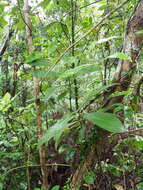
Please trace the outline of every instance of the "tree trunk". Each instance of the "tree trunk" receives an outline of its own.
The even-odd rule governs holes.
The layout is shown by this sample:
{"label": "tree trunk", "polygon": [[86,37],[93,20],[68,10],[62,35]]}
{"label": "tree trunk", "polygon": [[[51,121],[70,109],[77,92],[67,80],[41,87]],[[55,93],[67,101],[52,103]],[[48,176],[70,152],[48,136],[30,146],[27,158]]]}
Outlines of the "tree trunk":
{"label": "tree trunk", "polygon": [[[34,83],[35,99],[36,117],[37,124],[38,136],[38,137],[40,140],[43,135],[42,126],[42,118],[41,109],[40,92],[40,80],[38,78],[34,77],[33,76]],[[24,3],[25,21],[26,26],[27,38],[28,43],[29,53],[32,53],[33,51],[32,33],[31,21],[29,17],[30,8],[29,5],[28,0],[25,0]],[[45,156],[46,152],[43,144],[39,149],[39,155],[41,168],[42,178],[42,189],[44,190],[48,190],[48,176]]]}
{"label": "tree trunk", "polygon": [[[136,33],[139,32],[137,31],[143,30],[143,0],[141,0],[138,4],[135,11],[133,16],[130,19],[127,24],[123,48],[124,53],[131,57],[131,61],[119,60],[117,68],[114,76],[113,83],[118,83],[118,85],[110,89],[110,91],[105,95],[106,99],[103,105],[109,112],[113,112],[114,108],[115,108],[114,104],[118,103],[122,103],[123,97],[124,96],[118,96],[113,98],[109,98],[111,94],[118,91],[122,91],[127,90],[130,84],[132,77],[134,70],[135,72],[136,66],[136,61],[140,53],[141,49],[143,45],[143,34]],[[97,163],[99,155],[102,155],[107,144],[108,140],[108,132],[101,130],[100,131],[98,135],[99,139],[96,139],[96,142],[91,149],[91,151],[87,156],[82,166],[78,168],[73,176],[71,183],[72,190],[77,190],[79,186],[83,184],[83,177],[86,171]]]}

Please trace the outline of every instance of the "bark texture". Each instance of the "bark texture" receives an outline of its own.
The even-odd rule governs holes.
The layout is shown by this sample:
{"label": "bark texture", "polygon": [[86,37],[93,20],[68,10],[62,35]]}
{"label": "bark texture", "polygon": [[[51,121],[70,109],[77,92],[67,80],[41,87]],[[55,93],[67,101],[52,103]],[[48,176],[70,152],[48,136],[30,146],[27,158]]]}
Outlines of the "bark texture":
{"label": "bark texture", "polygon": [[[143,30],[143,0],[141,0],[138,4],[134,13],[134,14],[130,19],[127,24],[123,46],[123,49],[124,53],[131,57],[131,61],[119,60],[118,65],[114,76],[113,83],[117,83],[119,84],[112,88],[106,93],[106,99],[104,103],[103,102],[103,107],[107,108],[109,112],[113,112],[114,108],[115,108],[114,104],[118,103],[122,103],[123,97],[124,96],[118,96],[113,98],[109,98],[110,95],[115,92],[127,90],[131,82],[132,76],[136,68],[136,61],[139,55],[143,45],[143,34],[139,34],[138,31]],[[96,139],[96,142],[91,149],[91,151],[87,156],[83,164],[83,165],[78,168],[73,176],[71,183],[71,186],[72,190],[77,190],[79,186],[83,184],[83,177],[86,172],[87,171],[93,167],[94,167],[98,160],[99,156],[103,154],[103,153],[106,148],[108,141],[108,133],[102,130],[101,129],[97,137],[101,137]]]}
{"label": "bark texture", "polygon": [[5,40],[0,50],[0,61],[7,48],[9,44],[9,42],[12,36],[13,32],[14,31],[10,28],[7,35]]}
{"label": "bark texture", "polygon": [[[36,117],[37,125],[38,135],[38,139],[41,139],[42,135],[43,137],[42,124],[41,106],[40,97],[40,80],[38,78],[34,77],[33,79],[34,83],[35,99]],[[28,0],[25,0],[24,2],[24,6],[25,20],[27,36],[27,40],[29,51],[29,53],[31,53],[33,52],[33,48],[32,33],[31,21],[29,17],[30,9]],[[44,190],[48,190],[48,176],[45,156],[46,152],[43,144],[39,149],[39,155],[41,168],[42,178],[42,189]]]}

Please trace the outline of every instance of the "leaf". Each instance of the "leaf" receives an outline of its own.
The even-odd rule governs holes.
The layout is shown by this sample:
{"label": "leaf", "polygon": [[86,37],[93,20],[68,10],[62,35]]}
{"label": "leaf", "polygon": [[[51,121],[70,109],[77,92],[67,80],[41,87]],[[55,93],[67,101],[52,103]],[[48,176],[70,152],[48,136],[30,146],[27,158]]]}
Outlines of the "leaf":
{"label": "leaf", "polygon": [[47,93],[46,91],[45,97],[46,102],[47,101],[55,94],[57,89],[55,88],[50,88],[49,88]]}
{"label": "leaf", "polygon": [[94,98],[102,92],[107,89],[117,84],[115,83],[107,85],[106,86],[102,86],[97,89],[95,89],[91,91],[87,94],[87,97],[85,97],[83,103],[82,101],[82,106],[83,106],[88,103],[88,102]]}
{"label": "leaf", "polygon": [[6,93],[2,99],[2,102],[6,104],[10,102],[11,96],[9,93]]}
{"label": "leaf", "polygon": [[4,189],[3,188],[3,183],[0,182],[0,190]]}
{"label": "leaf", "polygon": [[35,61],[41,59],[45,57],[45,54],[37,52],[32,52],[26,59],[26,63],[29,64],[30,64]]}
{"label": "leaf", "polygon": [[68,93],[68,91],[66,91],[62,92],[61,94],[59,94],[57,99],[60,100],[62,100],[64,97],[65,99],[65,97]]}
{"label": "leaf", "polygon": [[107,57],[106,59],[111,58],[117,58],[125,60],[132,61],[131,57],[122,52],[118,52],[114,54]]}
{"label": "leaf", "polygon": [[69,77],[70,77],[78,73],[78,72],[82,72],[82,74],[89,72],[94,72],[95,70],[99,70],[100,69],[99,66],[98,66],[94,64],[87,64],[79,66],[78,66],[72,69],[70,69],[64,72],[64,73],[59,77],[63,79]]}
{"label": "leaf", "polygon": [[8,93],[6,93],[2,99],[0,101],[0,111],[7,111],[8,109],[11,105],[11,95]]}
{"label": "leaf", "polygon": [[134,32],[137,34],[143,34],[143,30],[138,30],[140,31]]}
{"label": "leaf", "polygon": [[53,126],[49,128],[45,135],[41,139],[38,144],[39,144],[39,146],[45,143],[47,143],[53,138],[55,140],[56,144],[56,147],[59,143],[60,138],[62,134],[62,133],[68,130],[69,130],[69,126],[72,124],[68,122],[73,118],[73,116],[70,112],[69,114],[67,114]]}
{"label": "leaf", "polygon": [[122,185],[118,184],[116,184],[113,186],[117,189],[115,190],[124,190]]}
{"label": "leaf", "polygon": [[41,67],[44,66],[48,66],[48,60],[46,59],[38,59],[32,62],[29,62],[29,64],[33,66],[37,66]]}
{"label": "leaf", "polygon": [[44,1],[40,2],[38,6],[42,6],[40,7],[45,8],[50,2],[50,0],[42,0]]}
{"label": "leaf", "polygon": [[90,121],[99,127],[111,132],[123,132],[124,130],[124,128],[121,122],[114,114],[101,112],[95,112],[93,113],[88,113],[84,115],[84,118]]}
{"label": "leaf", "polygon": [[120,91],[122,92],[117,91],[117,92],[111,94],[110,97],[111,97],[124,96],[129,94],[129,91],[127,90],[125,91]]}
{"label": "leaf", "polygon": [[118,36],[110,36],[112,37],[104,38],[103,38],[97,41],[98,44],[103,43],[116,38],[121,38]]}
{"label": "leaf", "polygon": [[5,19],[1,17],[0,20],[0,27],[3,27],[8,24],[6,20]]}
{"label": "leaf", "polygon": [[32,71],[31,72],[32,76],[36,77],[40,79],[42,79],[46,77],[47,75],[47,74],[43,68],[43,70],[39,69]]}
{"label": "leaf", "polygon": [[90,171],[92,172],[86,172],[86,174],[84,176],[84,180],[86,183],[87,184],[94,184],[95,175],[94,172]]}
{"label": "leaf", "polygon": [[59,187],[61,186],[57,185],[55,186],[50,190],[59,190],[61,188]]}

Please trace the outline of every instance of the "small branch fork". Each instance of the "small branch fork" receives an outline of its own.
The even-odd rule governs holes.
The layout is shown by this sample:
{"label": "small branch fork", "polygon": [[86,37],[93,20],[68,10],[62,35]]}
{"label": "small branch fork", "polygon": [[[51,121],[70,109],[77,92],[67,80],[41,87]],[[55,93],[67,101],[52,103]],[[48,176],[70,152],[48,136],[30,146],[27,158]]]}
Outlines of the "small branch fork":
{"label": "small branch fork", "polygon": [[64,57],[67,52],[75,46],[82,40],[88,36],[89,34],[95,30],[100,26],[101,26],[102,23],[107,19],[115,12],[126,4],[129,0],[128,0],[124,1],[124,2],[120,4],[106,15],[101,20],[99,23],[94,26],[89,30],[80,38],[68,47],[61,55],[56,61],[52,67],[50,68],[48,72],[52,71],[57,64],[59,63],[62,58],[63,57]]}

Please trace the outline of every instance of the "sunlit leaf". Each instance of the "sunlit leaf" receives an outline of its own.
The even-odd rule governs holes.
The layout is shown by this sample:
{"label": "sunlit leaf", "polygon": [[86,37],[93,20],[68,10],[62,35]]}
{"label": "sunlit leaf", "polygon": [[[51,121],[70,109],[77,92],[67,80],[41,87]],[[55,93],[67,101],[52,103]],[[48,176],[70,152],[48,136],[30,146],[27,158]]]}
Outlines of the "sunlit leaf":
{"label": "sunlit leaf", "polygon": [[122,52],[118,52],[114,54],[107,57],[108,58],[116,58],[129,61],[132,61],[130,56],[129,56]]}
{"label": "sunlit leaf", "polygon": [[103,38],[97,41],[99,42],[96,43],[100,43],[98,44],[106,42],[113,39],[120,38],[119,36],[110,36],[112,37],[104,38]]}
{"label": "sunlit leaf", "polygon": [[138,30],[140,31],[134,32],[137,34],[143,34],[143,30]]}
{"label": "sunlit leaf", "polygon": [[0,26],[3,27],[8,24],[6,20],[5,19],[1,17],[0,20]]}
{"label": "sunlit leaf", "polygon": [[6,93],[2,99],[0,101],[0,111],[7,111],[8,109],[11,105],[11,95],[8,93]]}
{"label": "sunlit leaf", "polygon": [[124,190],[122,185],[118,184],[116,184],[113,186],[117,189],[115,190]]}

